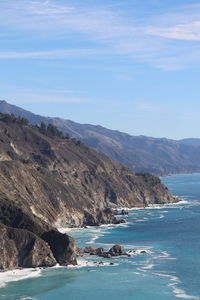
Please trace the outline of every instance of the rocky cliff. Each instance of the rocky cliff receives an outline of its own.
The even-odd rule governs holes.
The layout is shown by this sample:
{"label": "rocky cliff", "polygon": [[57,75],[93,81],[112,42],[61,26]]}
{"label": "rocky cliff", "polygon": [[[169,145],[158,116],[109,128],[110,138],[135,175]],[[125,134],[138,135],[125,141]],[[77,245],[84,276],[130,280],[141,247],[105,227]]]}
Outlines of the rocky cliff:
{"label": "rocky cliff", "polygon": [[[133,174],[129,169],[74,140],[67,138],[53,126],[29,126],[24,118],[16,118],[1,114],[0,119],[0,206],[1,237],[0,250],[3,258],[0,269],[29,266],[50,266],[58,263],[65,265],[76,262],[76,252],[74,242],[69,236],[63,235],[57,231],[55,227],[94,225],[117,222],[110,208],[143,206],[144,204],[173,202],[177,200],[161,182],[159,178],[148,174]],[[8,249],[12,249],[11,254]]]}
{"label": "rocky cliff", "polygon": [[0,270],[11,269],[21,267],[48,267],[56,265],[58,263],[62,265],[76,264],[76,248],[75,243],[72,238],[65,234],[62,234],[55,228],[46,222],[34,215],[32,213],[28,208],[22,206],[1,194],[0,199],[0,253],[1,257],[0,264]]}

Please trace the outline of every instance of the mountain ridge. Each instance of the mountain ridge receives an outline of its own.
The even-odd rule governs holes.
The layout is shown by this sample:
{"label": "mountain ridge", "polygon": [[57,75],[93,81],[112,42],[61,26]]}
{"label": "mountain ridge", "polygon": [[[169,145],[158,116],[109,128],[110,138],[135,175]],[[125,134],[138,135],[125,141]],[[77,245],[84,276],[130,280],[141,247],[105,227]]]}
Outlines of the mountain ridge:
{"label": "mountain ridge", "polygon": [[200,172],[200,139],[185,139],[176,141],[172,139],[148,137],[142,135],[138,136],[134,136],[117,130],[110,130],[100,125],[80,124],[70,120],[66,120],[59,118],[44,117],[39,115],[36,115],[28,111],[13,105],[8,104],[6,101],[0,101],[0,112],[5,113],[12,113],[17,116],[21,116],[27,118],[31,124],[37,124],[43,122],[47,124],[52,124],[56,126],[65,133],[69,134],[72,137],[78,139],[88,146],[91,147],[97,151],[106,155],[130,168],[133,172],[147,172],[162,176],[180,173],[189,173]]}

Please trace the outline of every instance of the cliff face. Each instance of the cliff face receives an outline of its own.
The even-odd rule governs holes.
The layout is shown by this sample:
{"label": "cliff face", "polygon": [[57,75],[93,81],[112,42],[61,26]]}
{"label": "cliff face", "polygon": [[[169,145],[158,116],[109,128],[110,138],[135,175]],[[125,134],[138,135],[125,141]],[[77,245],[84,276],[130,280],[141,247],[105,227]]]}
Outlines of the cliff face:
{"label": "cliff face", "polygon": [[33,267],[54,266],[56,263],[56,261],[48,244],[38,237],[32,233],[27,230],[21,229],[11,228],[0,224],[0,252],[1,258],[0,265],[0,269],[12,269],[18,267]]}
{"label": "cliff face", "polygon": [[[59,263],[63,265],[76,264],[76,250],[74,242],[71,238],[58,232],[54,227],[93,225],[115,222],[115,218],[109,208],[143,206],[144,204],[174,202],[176,200],[158,178],[152,175],[144,174],[133,174],[130,170],[74,140],[64,138],[52,128],[50,133],[42,134],[40,129],[28,125],[21,120],[5,118],[4,114],[0,116],[0,230],[1,234],[0,251],[3,258],[0,269],[29,266],[49,266]],[[12,253],[8,253],[11,247]]]}
{"label": "cliff face", "polygon": [[11,200],[4,197],[1,193],[0,202],[0,252],[1,258],[0,265],[0,269],[11,269],[21,267],[48,267],[56,265],[58,263],[62,265],[76,264],[76,247],[73,239],[65,234],[62,234],[49,224],[36,216],[33,215],[31,211],[18,205]]}
{"label": "cliff face", "polygon": [[0,148],[1,152],[0,159],[1,194],[16,203],[25,210],[30,211],[35,215],[48,223],[58,226],[67,226],[71,225],[80,226],[87,223],[87,215],[90,214],[94,215],[102,209],[109,207],[127,207],[142,206],[149,203],[162,203],[174,201],[174,198],[158,178],[151,175],[133,174],[130,170],[119,164],[81,144],[68,139],[63,139],[56,137],[51,138],[40,133],[36,128],[25,125],[19,125],[15,123],[7,123],[0,120]]}

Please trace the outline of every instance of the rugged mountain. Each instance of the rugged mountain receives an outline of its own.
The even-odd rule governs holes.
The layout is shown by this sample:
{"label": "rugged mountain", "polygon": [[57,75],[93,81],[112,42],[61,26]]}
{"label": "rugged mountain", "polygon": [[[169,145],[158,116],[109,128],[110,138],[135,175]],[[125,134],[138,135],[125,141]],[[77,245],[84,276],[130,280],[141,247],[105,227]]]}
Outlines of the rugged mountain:
{"label": "rugged mountain", "polygon": [[18,118],[8,115],[0,114],[0,229],[1,235],[0,251],[2,259],[0,265],[1,269],[29,266],[50,266],[58,263],[65,265],[76,262],[76,250],[74,242],[69,236],[59,233],[55,227],[72,226],[97,225],[104,223],[117,222],[111,208],[143,206],[152,203],[163,203],[177,201],[157,177],[147,174],[134,174],[124,166],[91,149],[79,142],[65,137],[55,126],[29,126],[24,118]]}
{"label": "rugged mountain", "polygon": [[177,141],[164,138],[154,138],[142,136],[134,136],[121,132],[107,129],[101,126],[97,126],[86,124],[81,124],[71,121],[58,118],[52,118],[39,116],[13,105],[11,105],[4,101],[0,101],[0,112],[7,113],[12,113],[17,116],[27,117],[31,124],[36,124],[43,122],[56,125],[60,130],[81,141],[85,144],[93,148],[97,151],[104,154],[128,167],[132,170],[138,172],[147,172],[159,175],[167,175],[177,173],[185,173],[200,172],[200,139],[188,139]]}
{"label": "rugged mountain", "polygon": [[183,144],[195,146],[200,146],[200,139],[198,138],[186,138],[188,139],[184,139],[177,141],[181,144]]}

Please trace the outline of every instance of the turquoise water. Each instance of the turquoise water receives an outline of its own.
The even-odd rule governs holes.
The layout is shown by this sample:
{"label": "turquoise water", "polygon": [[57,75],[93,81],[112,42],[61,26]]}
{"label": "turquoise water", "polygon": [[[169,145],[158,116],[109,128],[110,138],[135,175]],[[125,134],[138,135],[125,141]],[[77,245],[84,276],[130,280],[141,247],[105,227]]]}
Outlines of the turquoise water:
{"label": "turquoise water", "polygon": [[[125,246],[126,250],[137,250],[131,257],[121,257],[110,260],[93,257],[87,257],[81,258],[79,268],[54,268],[35,272],[35,277],[8,283],[0,289],[0,298],[5,300],[24,299],[51,300],[55,299],[62,300],[66,299],[73,300],[87,300],[91,299],[100,300],[108,299],[145,300],[200,299],[200,178],[200,174],[192,175],[179,175],[162,179],[173,193],[181,197],[186,201],[178,205],[172,205],[161,207],[131,211],[127,219],[127,224],[116,227],[111,226],[78,230],[74,230],[70,233],[77,241],[79,246],[91,245],[90,246],[109,248],[116,243]],[[96,265],[97,261],[103,261],[104,265]],[[145,249],[147,253],[143,254],[139,252]],[[110,265],[111,261],[115,265]]]}

